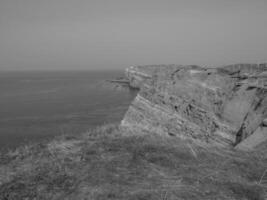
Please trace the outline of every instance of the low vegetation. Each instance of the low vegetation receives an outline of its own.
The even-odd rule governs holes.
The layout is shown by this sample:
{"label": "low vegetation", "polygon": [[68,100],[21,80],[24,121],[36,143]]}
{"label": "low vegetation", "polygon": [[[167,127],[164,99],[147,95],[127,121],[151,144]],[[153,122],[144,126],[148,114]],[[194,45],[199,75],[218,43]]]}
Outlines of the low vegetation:
{"label": "low vegetation", "polygon": [[40,200],[72,200],[103,200],[107,199],[126,200],[172,200],[176,199],[191,200],[237,199],[260,200],[265,198],[265,192],[267,177],[265,179],[265,172],[267,165],[266,151],[257,151],[257,153],[243,153],[202,146],[173,137],[168,138],[155,135],[144,134],[140,135],[134,134],[126,134],[116,125],[105,125],[78,136],[62,136],[44,144],[38,144],[22,147],[14,151],[0,155],[0,200],[29,200],[33,199]]}

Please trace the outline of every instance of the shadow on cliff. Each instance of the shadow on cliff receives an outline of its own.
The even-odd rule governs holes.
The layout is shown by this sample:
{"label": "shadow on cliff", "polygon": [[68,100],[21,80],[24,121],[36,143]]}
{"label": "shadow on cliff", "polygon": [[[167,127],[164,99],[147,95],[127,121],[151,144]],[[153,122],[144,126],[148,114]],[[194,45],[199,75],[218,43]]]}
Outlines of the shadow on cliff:
{"label": "shadow on cliff", "polygon": [[46,144],[27,146],[0,156],[0,199],[6,200],[29,199],[107,199],[141,199],[165,200],[178,199],[206,199],[246,199],[257,200],[264,199],[265,180],[264,173],[267,162],[266,151],[258,151],[257,154],[251,153],[241,153],[233,151],[199,146],[189,141],[182,141],[177,138],[162,137],[158,135],[125,135],[117,125],[105,125],[80,136],[62,136]]}

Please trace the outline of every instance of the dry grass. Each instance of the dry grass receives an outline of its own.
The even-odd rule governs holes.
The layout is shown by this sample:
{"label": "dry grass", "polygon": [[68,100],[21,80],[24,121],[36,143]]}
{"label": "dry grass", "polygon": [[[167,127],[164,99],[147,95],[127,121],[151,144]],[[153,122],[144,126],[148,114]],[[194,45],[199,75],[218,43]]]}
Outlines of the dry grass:
{"label": "dry grass", "polygon": [[206,199],[240,199],[259,200],[264,199],[264,172],[266,167],[267,159],[264,152],[256,154],[242,153],[226,150],[199,146],[188,141],[182,141],[176,138],[167,138],[153,135],[131,136],[124,136],[116,125],[105,125],[80,136],[63,136],[45,144],[28,146],[0,156],[0,200],[39,199],[48,199],[99,200],[112,199],[133,200],[137,199],[142,200],[148,199],[159,200],[186,199]]}

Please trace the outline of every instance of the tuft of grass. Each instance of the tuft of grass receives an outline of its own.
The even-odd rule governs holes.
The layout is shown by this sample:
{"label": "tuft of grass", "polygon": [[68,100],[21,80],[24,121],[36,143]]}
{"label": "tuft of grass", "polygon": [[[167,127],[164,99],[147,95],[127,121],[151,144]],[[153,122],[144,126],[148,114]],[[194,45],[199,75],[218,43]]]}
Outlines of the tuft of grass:
{"label": "tuft of grass", "polygon": [[211,147],[205,147],[195,144],[190,141],[181,140],[177,138],[146,134],[132,134],[126,133],[115,124],[107,124],[77,136],[71,136],[65,135],[57,138],[47,143],[23,147],[1,156],[0,163],[0,199],[6,200],[29,199],[50,199],[55,200],[60,199],[89,200],[112,199],[121,200],[151,199],[155,200],[190,199],[238,199],[259,200],[264,199],[265,187],[259,183],[267,165],[266,153],[259,154],[253,153],[241,153],[230,150]]}

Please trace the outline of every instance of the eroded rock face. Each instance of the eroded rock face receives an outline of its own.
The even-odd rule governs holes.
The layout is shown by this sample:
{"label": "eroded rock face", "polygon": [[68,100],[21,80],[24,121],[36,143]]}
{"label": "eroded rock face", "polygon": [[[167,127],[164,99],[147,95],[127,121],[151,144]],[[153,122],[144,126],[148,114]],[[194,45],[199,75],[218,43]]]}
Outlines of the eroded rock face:
{"label": "eroded rock face", "polygon": [[171,136],[178,136],[184,138],[192,138],[210,144],[231,145],[239,143],[254,133],[258,127],[262,125],[263,121],[266,117],[267,101],[266,78],[267,64],[254,65],[246,64],[241,64],[215,68],[206,68],[198,66],[181,66],[177,65],[159,66],[145,66],[131,67],[126,70],[126,75],[133,87],[139,87],[140,91],[127,112],[121,124],[122,126],[133,130],[148,131],[154,133],[163,134]]}
{"label": "eroded rock face", "polygon": [[178,67],[180,66],[176,65],[156,65],[150,66],[150,65],[148,66],[132,66],[126,69],[125,71],[125,75],[126,77],[129,81],[131,87],[136,88],[141,88],[143,84],[149,80],[151,80],[153,76],[155,76],[158,74],[163,74],[169,72],[167,71],[172,71]]}

